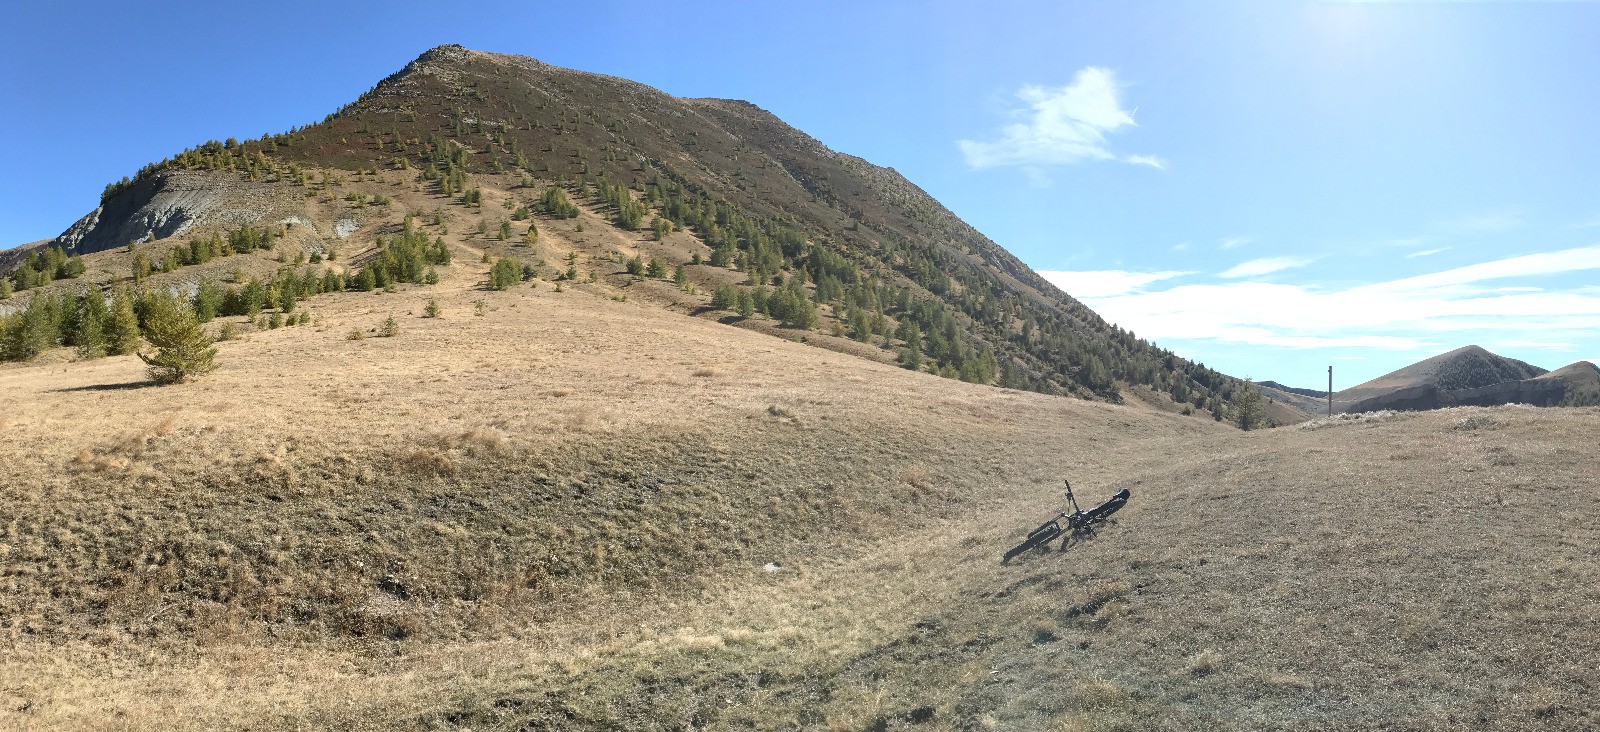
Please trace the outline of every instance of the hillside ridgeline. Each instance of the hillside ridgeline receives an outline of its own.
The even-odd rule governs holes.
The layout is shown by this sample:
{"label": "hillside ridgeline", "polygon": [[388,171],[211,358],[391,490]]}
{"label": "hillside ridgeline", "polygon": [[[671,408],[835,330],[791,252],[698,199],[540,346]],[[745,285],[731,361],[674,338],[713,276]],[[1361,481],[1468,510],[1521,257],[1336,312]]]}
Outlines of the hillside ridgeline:
{"label": "hillside ridgeline", "polygon": [[[149,238],[157,260],[168,241],[250,226],[295,227],[309,252],[350,235],[352,255],[398,224],[405,210],[450,220],[452,232],[428,231],[454,245],[462,228],[513,226],[511,241],[554,216],[539,201],[553,186],[600,214],[598,221],[624,241],[657,228],[692,239],[702,247],[663,264],[686,267],[684,279],[703,294],[692,309],[704,308],[718,283],[785,295],[799,303],[792,317],[779,318],[792,339],[807,331],[841,335],[878,348],[878,357],[963,380],[1116,402],[1128,385],[1142,385],[1194,413],[1221,418],[1238,381],[1185,360],[1111,325],[1046,281],[897,173],[831,150],[752,104],[728,100],[675,98],[634,82],[550,66],[531,59],[442,46],[427,53],[321,123],[254,140],[211,142],[146,167],[138,175],[107,187],[100,205],[53,242],[68,256],[118,249]],[[835,340],[809,338],[810,342],[836,348]],[[386,208],[366,205],[375,200],[397,201]],[[485,207],[483,195],[506,208]]]}
{"label": "hillside ridgeline", "polygon": [[1467,346],[1420,362],[1335,394],[1335,406],[1341,411],[1355,413],[1385,410],[1423,410],[1462,406],[1492,406],[1504,404],[1524,404],[1543,407],[1592,405],[1600,402],[1600,389],[1595,388],[1594,365],[1581,361],[1552,372],[1524,362],[1499,356],[1478,346]]}

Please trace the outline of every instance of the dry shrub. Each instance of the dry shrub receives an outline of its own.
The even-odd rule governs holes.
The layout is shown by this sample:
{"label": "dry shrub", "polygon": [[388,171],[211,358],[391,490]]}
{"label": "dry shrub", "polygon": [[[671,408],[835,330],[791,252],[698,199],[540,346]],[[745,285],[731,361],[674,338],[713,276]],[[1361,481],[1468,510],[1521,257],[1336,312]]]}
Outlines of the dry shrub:
{"label": "dry shrub", "polygon": [[569,429],[576,431],[590,431],[603,430],[608,426],[611,416],[609,412],[599,411],[589,407],[584,407],[570,414],[567,419]]}
{"label": "dry shrub", "polygon": [[693,371],[692,374],[695,377],[708,378],[717,376],[720,372],[716,368],[708,367],[702,367]]}
{"label": "dry shrub", "polygon": [[1204,676],[1216,672],[1223,660],[1222,655],[1213,649],[1206,649],[1196,654],[1190,658],[1187,667],[1189,673],[1196,676]]}
{"label": "dry shrub", "polygon": [[686,650],[706,651],[724,648],[726,643],[721,635],[714,634],[708,635],[697,635],[689,628],[680,629],[678,634],[667,639],[672,644]]}
{"label": "dry shrub", "polygon": [[1391,421],[1413,417],[1415,413],[1403,413],[1390,410],[1358,413],[1344,413],[1300,423],[1296,428],[1303,431],[1312,431],[1326,428]]}
{"label": "dry shrub", "polygon": [[430,448],[418,448],[400,456],[396,461],[396,467],[405,472],[418,475],[437,475],[441,476],[455,474],[455,462],[447,455],[437,450]]}
{"label": "dry shrub", "polygon": [[933,479],[928,470],[919,466],[906,469],[902,474],[902,479],[906,484],[919,491],[926,491],[932,489],[934,485]]}
{"label": "dry shrub", "polygon": [[99,472],[127,469],[132,462],[126,458],[109,455],[99,455],[90,449],[86,448],[75,455],[70,463],[70,467],[79,470],[85,470]]}
{"label": "dry shrub", "polygon": [[1125,705],[1130,699],[1130,693],[1120,685],[1104,679],[1097,678],[1073,687],[1073,700],[1076,706],[1084,710],[1104,710]]}
{"label": "dry shrub", "polygon": [[1487,414],[1475,414],[1462,419],[1454,423],[1451,429],[1461,431],[1470,431],[1482,429],[1494,429],[1504,425],[1499,419]]}
{"label": "dry shrub", "polygon": [[504,449],[506,441],[505,436],[497,431],[480,429],[471,429],[461,434],[456,440],[457,444],[470,455],[476,456],[484,454],[497,454]]}
{"label": "dry shrub", "polygon": [[1133,585],[1126,581],[1101,581],[1093,582],[1077,590],[1072,602],[1066,607],[1065,617],[1069,619],[1086,616],[1095,622],[1106,622],[1127,613],[1127,602],[1122,599],[1133,592]]}
{"label": "dry shrub", "polygon": [[564,397],[568,396],[573,392],[569,389],[561,388],[559,389],[555,389],[549,392],[550,395],[556,397]]}
{"label": "dry shrub", "polygon": [[0,418],[0,430],[6,429],[10,427],[12,423],[9,419]]}

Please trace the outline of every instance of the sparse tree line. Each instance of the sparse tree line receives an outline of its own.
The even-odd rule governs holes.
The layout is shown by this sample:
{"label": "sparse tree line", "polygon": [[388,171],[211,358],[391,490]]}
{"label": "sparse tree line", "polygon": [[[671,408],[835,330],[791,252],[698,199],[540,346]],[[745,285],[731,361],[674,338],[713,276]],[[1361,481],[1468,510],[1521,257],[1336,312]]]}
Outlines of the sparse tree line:
{"label": "sparse tree line", "polygon": [[[435,133],[373,132],[354,104],[323,120],[344,129],[352,118],[386,161],[393,155],[403,169],[416,160],[420,180],[438,182],[441,193],[468,205],[481,205],[482,190],[468,187],[470,172],[507,172],[507,163],[524,172],[524,186],[534,185],[529,176],[552,170],[550,157],[570,155],[583,170],[577,179],[550,186],[531,208],[556,219],[579,215],[569,191],[598,202],[624,229],[637,230],[647,222],[657,240],[678,229],[691,229],[710,249],[708,264],[738,269],[749,277],[752,308],[756,287],[782,289],[797,279],[811,307],[830,305],[840,329],[853,338],[881,338],[886,346],[899,345],[902,363],[943,375],[1030,390],[1118,399],[1118,383],[1147,385],[1193,411],[1230,418],[1229,404],[1238,381],[1182,359],[1102,320],[1071,298],[1047,299],[1012,289],[972,253],[987,250],[978,242],[917,240],[898,230],[874,225],[875,212],[841,202],[823,186],[812,192],[852,216],[846,230],[836,232],[848,245],[801,231],[797,220],[750,215],[730,202],[712,197],[680,176],[640,159],[630,145],[626,122],[586,118],[609,133],[601,169],[591,176],[588,155],[582,147],[558,150],[554,139],[527,148],[518,130],[568,135],[585,122],[583,110],[568,110],[556,124],[532,120],[484,121],[462,109],[441,116]],[[157,166],[184,165],[251,171],[273,154],[318,159],[303,129],[240,144],[210,143]],[[881,296],[877,307],[851,301],[853,288],[908,290],[943,314]],[[918,209],[908,215],[939,231],[943,214]],[[909,319],[917,330],[916,340],[901,326]],[[512,267],[490,282],[504,284]],[[528,160],[535,147],[546,159]],[[385,286],[375,270],[371,286]],[[885,285],[903,278],[912,286]]]}
{"label": "sparse tree line", "polygon": [[[53,346],[63,345],[75,348],[80,358],[87,359],[135,353],[149,365],[152,378],[161,383],[179,382],[214,369],[212,339],[201,329],[196,302],[163,290],[134,291],[125,287],[109,298],[97,290],[80,296],[64,293],[35,295],[21,312],[0,317],[0,360],[27,360]],[[139,350],[143,338],[156,349],[149,355]]]}
{"label": "sparse tree line", "polygon": [[23,291],[44,285],[56,280],[77,278],[85,272],[85,266],[80,255],[68,256],[60,247],[52,245],[36,251],[29,257],[8,277],[0,277],[0,299],[6,299],[15,291]]}
{"label": "sparse tree line", "polygon": [[363,291],[390,288],[399,283],[434,284],[439,280],[434,267],[448,265],[452,260],[451,251],[440,236],[430,241],[428,236],[416,227],[413,216],[407,215],[401,235],[394,238],[379,236],[376,242],[378,250],[374,257],[348,278],[348,289]]}

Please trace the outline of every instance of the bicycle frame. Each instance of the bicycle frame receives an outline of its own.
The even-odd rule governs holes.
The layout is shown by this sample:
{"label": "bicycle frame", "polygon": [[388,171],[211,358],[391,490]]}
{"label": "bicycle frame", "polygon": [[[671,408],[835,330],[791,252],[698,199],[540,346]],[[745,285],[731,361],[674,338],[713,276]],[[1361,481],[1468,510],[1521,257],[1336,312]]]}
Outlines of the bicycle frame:
{"label": "bicycle frame", "polygon": [[[1002,563],[1007,562],[1014,557],[1034,548],[1046,548],[1050,542],[1066,533],[1067,537],[1061,542],[1063,548],[1074,539],[1081,539],[1093,536],[1095,524],[1104,522],[1124,505],[1131,496],[1131,492],[1124,487],[1110,499],[1100,505],[1085,511],[1077,503],[1069,481],[1064,481],[1066,486],[1066,497],[1073,510],[1059,514],[1029,533],[1026,540],[1005,554]],[[1067,523],[1068,532],[1060,525],[1063,518]]]}

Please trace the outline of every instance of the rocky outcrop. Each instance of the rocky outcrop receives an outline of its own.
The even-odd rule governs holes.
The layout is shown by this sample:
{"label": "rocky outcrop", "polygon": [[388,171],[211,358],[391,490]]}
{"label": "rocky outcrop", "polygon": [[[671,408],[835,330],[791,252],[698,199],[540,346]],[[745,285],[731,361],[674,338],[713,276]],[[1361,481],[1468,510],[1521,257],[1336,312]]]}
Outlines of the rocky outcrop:
{"label": "rocky outcrop", "polygon": [[209,207],[211,195],[203,189],[185,187],[170,174],[157,174],[141,179],[76,222],[56,239],[56,244],[71,253],[86,254],[115,248],[153,236],[157,239],[183,234]]}
{"label": "rocky outcrop", "polygon": [[1471,389],[1452,390],[1448,393],[1458,406],[1494,406],[1504,404],[1525,404],[1535,406],[1561,406],[1566,396],[1566,383],[1558,379],[1527,379]]}
{"label": "rocky outcrop", "polygon": [[1467,389],[1445,390],[1431,384],[1400,389],[1355,403],[1345,411],[1355,413],[1387,410],[1406,411],[1418,411],[1460,406],[1495,406],[1507,404],[1523,404],[1545,407],[1563,405],[1566,395],[1567,383],[1562,379],[1536,378],[1508,382]]}
{"label": "rocky outcrop", "polygon": [[85,254],[113,249],[152,237],[159,239],[183,235],[202,222],[231,228],[246,224],[257,224],[283,206],[267,185],[240,180],[238,174],[188,170],[168,170],[143,177],[72,225],[52,242],[70,253]]}

